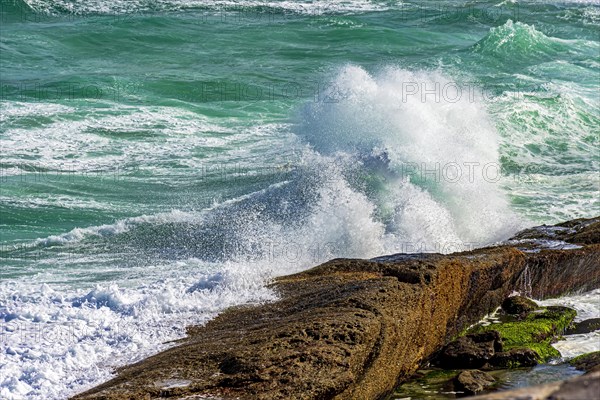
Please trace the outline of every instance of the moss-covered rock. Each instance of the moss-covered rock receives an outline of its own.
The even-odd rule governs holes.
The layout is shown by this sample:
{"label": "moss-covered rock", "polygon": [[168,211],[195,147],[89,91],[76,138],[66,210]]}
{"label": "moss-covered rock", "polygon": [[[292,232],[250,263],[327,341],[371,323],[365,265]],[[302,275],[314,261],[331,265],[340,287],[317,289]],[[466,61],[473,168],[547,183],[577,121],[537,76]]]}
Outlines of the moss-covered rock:
{"label": "moss-covered rock", "polygon": [[538,353],[531,349],[525,348],[514,348],[508,351],[496,353],[487,366],[490,369],[505,369],[525,367],[532,367],[538,365]]}
{"label": "moss-covered rock", "polygon": [[450,343],[445,346],[436,359],[436,364],[448,369],[462,369],[481,368],[493,358],[496,352],[502,351],[502,343],[499,332],[493,331],[487,331],[485,332],[465,335]]}
{"label": "moss-covered rock", "polygon": [[600,318],[591,318],[593,319],[588,319],[577,323],[573,323],[565,333],[565,335],[580,334],[584,334],[592,332],[600,329]]}
{"label": "moss-covered rock", "polygon": [[600,351],[596,351],[579,356],[574,358],[569,361],[569,364],[578,369],[584,371],[591,371],[592,369],[596,369],[600,370]]}
{"label": "moss-covered rock", "polygon": [[512,349],[523,348],[527,348],[533,350],[537,353],[539,362],[546,362],[551,359],[560,357],[560,353],[550,345],[560,338],[576,316],[576,311],[568,307],[554,306],[542,308],[531,313],[521,320],[515,319],[512,321],[486,326],[477,326],[472,329],[470,333],[479,333],[493,330],[499,332],[502,339],[504,350],[508,351]]}
{"label": "moss-covered rock", "polygon": [[482,371],[476,370],[449,370],[427,369],[425,370],[420,370],[407,382],[400,385],[388,400],[397,399],[441,400],[446,399],[453,399],[467,395],[493,390],[498,383],[497,379],[493,376]]}
{"label": "moss-covered rock", "polygon": [[501,306],[504,311],[509,314],[515,315],[519,315],[528,313],[535,310],[539,309],[539,307],[534,301],[522,296],[511,296],[504,300]]}

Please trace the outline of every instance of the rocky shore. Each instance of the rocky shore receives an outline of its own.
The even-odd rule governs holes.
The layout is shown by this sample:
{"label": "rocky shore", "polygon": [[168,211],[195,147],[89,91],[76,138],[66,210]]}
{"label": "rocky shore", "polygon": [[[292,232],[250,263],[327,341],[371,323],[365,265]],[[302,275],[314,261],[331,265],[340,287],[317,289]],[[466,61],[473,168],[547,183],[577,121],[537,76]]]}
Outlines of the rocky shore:
{"label": "rocky shore", "polygon": [[188,336],[169,349],[135,364],[119,369],[115,378],[73,398],[77,399],[149,399],[162,397],[232,399],[383,399],[401,382],[407,380],[424,362],[488,313],[492,312],[515,290],[535,298],[553,297],[576,291],[587,291],[600,287],[600,218],[572,221],[552,227],[538,227],[520,233],[503,245],[447,255],[432,254],[394,255],[367,260],[335,259],[305,272],[277,279],[271,284],[280,295],[280,300],[268,304],[230,309],[203,326],[188,328]]}

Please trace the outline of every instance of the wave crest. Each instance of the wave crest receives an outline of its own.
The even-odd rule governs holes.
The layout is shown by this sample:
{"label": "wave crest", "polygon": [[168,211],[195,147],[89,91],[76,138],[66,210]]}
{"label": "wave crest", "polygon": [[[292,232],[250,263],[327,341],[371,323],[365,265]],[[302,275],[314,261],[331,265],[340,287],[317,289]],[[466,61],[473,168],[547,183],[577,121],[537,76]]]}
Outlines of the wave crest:
{"label": "wave crest", "polygon": [[476,52],[493,57],[508,63],[512,63],[516,60],[536,60],[541,57],[553,55],[566,49],[568,45],[567,41],[547,36],[540,31],[536,30],[535,26],[526,24],[521,22],[514,22],[509,19],[506,23],[500,26],[491,28],[489,34],[477,43],[474,48]]}

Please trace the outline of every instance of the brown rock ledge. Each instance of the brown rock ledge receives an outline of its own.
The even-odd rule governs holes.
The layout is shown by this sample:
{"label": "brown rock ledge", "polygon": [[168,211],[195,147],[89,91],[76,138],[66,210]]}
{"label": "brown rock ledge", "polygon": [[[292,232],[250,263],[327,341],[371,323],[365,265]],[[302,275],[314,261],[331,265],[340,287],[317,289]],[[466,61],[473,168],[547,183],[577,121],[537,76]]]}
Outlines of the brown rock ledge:
{"label": "brown rock ledge", "polygon": [[544,298],[579,290],[590,290],[600,287],[600,240],[598,236],[600,217],[590,220],[578,220],[563,224],[555,230],[563,234],[559,239],[582,245],[573,249],[545,249],[532,242],[538,231],[547,235],[548,229],[533,229],[520,233],[518,237],[527,239],[527,245],[522,248],[516,240],[507,245],[448,255],[431,254],[399,255],[368,260],[335,259],[305,272],[276,279],[272,286],[280,293],[280,301],[258,306],[237,307],[226,311],[204,326],[188,328],[188,336],[172,348],[132,365],[120,368],[117,377],[73,398],[78,399],[150,399],[163,397],[233,399],[382,399],[396,386],[415,372],[419,364],[455,336],[493,310],[514,290],[526,290],[531,297]]}

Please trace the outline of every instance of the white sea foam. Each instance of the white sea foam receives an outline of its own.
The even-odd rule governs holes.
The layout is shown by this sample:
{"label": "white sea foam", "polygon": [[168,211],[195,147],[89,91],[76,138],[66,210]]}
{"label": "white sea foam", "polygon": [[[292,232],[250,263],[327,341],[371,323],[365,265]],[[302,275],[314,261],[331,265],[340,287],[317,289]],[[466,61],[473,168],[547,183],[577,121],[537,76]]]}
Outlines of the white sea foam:
{"label": "white sea foam", "polygon": [[67,10],[72,13],[77,14],[99,13],[104,14],[152,12],[161,11],[173,11],[198,8],[217,10],[238,10],[242,7],[248,8],[255,7],[266,7],[274,9],[286,10],[290,12],[307,15],[338,14],[375,11],[383,11],[389,9],[388,2],[380,2],[365,0],[342,0],[312,1],[308,0],[294,1],[282,1],[244,0],[240,1],[228,0],[119,0],[108,2],[100,0],[25,0],[33,10],[52,13],[59,10],[63,12]]}
{"label": "white sea foam", "polygon": [[593,332],[586,334],[569,335],[565,336],[563,340],[557,342],[551,345],[560,352],[562,357],[567,358],[573,358],[591,352],[600,351],[600,331],[593,331]]}
{"label": "white sea foam", "polygon": [[5,123],[12,119],[17,119],[34,115],[51,117],[63,114],[71,113],[76,110],[72,107],[64,105],[49,103],[28,103],[15,101],[13,102],[6,101],[2,103],[2,111],[0,114],[0,122]]}
{"label": "white sea foam", "polygon": [[[600,288],[590,292],[558,298],[536,301],[543,306],[559,305],[571,307],[577,311],[577,315],[574,321],[578,322],[594,318],[600,318]],[[594,351],[600,351],[600,330],[585,334],[569,335],[565,336],[565,339],[555,343],[553,345],[561,354],[564,358],[570,358]]]}
{"label": "white sea foam", "polygon": [[[128,107],[110,103],[111,112],[101,109],[78,116],[72,113],[74,109],[49,103],[30,105],[8,101],[3,103],[3,117],[6,123],[3,135],[3,163],[7,164],[2,170],[3,177],[20,176],[29,182],[63,182],[78,178],[87,179],[102,178],[116,180],[125,175],[145,172],[145,179],[156,178],[171,181],[177,165],[188,174],[204,171],[209,167],[215,169],[221,164],[231,163],[237,159],[240,166],[244,166],[245,158],[254,151],[273,152],[274,139],[267,145],[261,141],[248,139],[286,130],[285,124],[269,123],[256,126],[246,126],[232,118],[226,121],[230,127],[215,122],[201,114],[171,107]],[[37,118],[46,117],[35,128],[18,126],[18,120],[25,117]],[[196,157],[194,152],[203,147],[219,148],[220,152],[210,158]],[[129,135],[140,135],[144,139],[132,141],[125,139]],[[280,145],[285,145],[286,138],[282,137]],[[252,164],[256,168],[256,159]]]}
{"label": "white sea foam", "polygon": [[[114,14],[165,11],[173,11],[198,8],[211,10],[238,10],[242,8],[265,7],[305,15],[346,14],[381,11],[417,6],[425,8],[438,6],[435,1],[428,2],[359,0],[300,0],[296,1],[282,0],[145,0],[116,0],[109,2],[98,0],[24,0],[34,11],[51,13],[62,12],[68,12],[76,14]],[[543,3],[558,4],[570,4],[595,5],[600,4],[600,0],[548,0]],[[503,1],[493,6],[498,7],[522,3],[525,6],[537,6],[542,1],[512,1]],[[456,5],[451,2],[446,2],[445,7],[455,7]]]}
{"label": "white sea foam", "polygon": [[170,212],[147,216],[146,215],[120,220],[113,224],[108,224],[83,228],[76,228],[66,233],[58,235],[52,235],[45,238],[41,238],[31,242],[31,246],[47,246],[59,244],[65,244],[74,242],[78,242],[89,236],[112,236],[129,231],[132,227],[144,223],[156,224],[163,223],[192,222],[198,218],[198,215],[194,213],[182,212],[178,210],[174,210]]}
{"label": "white sea foam", "polygon": [[600,0],[548,0],[545,2],[557,4],[564,3],[584,4],[599,5],[600,5]]}
{"label": "white sea foam", "polygon": [[597,289],[586,293],[558,298],[537,301],[541,306],[560,305],[567,306],[573,308],[578,312],[575,321],[581,321],[593,318],[600,318],[600,289]]}
{"label": "white sea foam", "polygon": [[[203,323],[225,307],[245,302],[272,300],[274,296],[255,276],[259,272],[243,265],[219,265],[220,273],[209,278],[210,270],[218,267],[194,260],[187,260],[174,265],[157,266],[165,276],[159,281],[134,288],[124,288],[117,285],[99,286],[88,292],[58,287],[53,288],[25,281],[0,284],[0,351],[2,355],[0,386],[0,396],[4,399],[63,399],[93,384],[110,377],[111,368],[140,359],[166,346],[165,342],[184,336],[185,326],[190,323]],[[197,283],[212,279],[212,285],[203,287]],[[167,274],[174,268],[187,274]]]}

